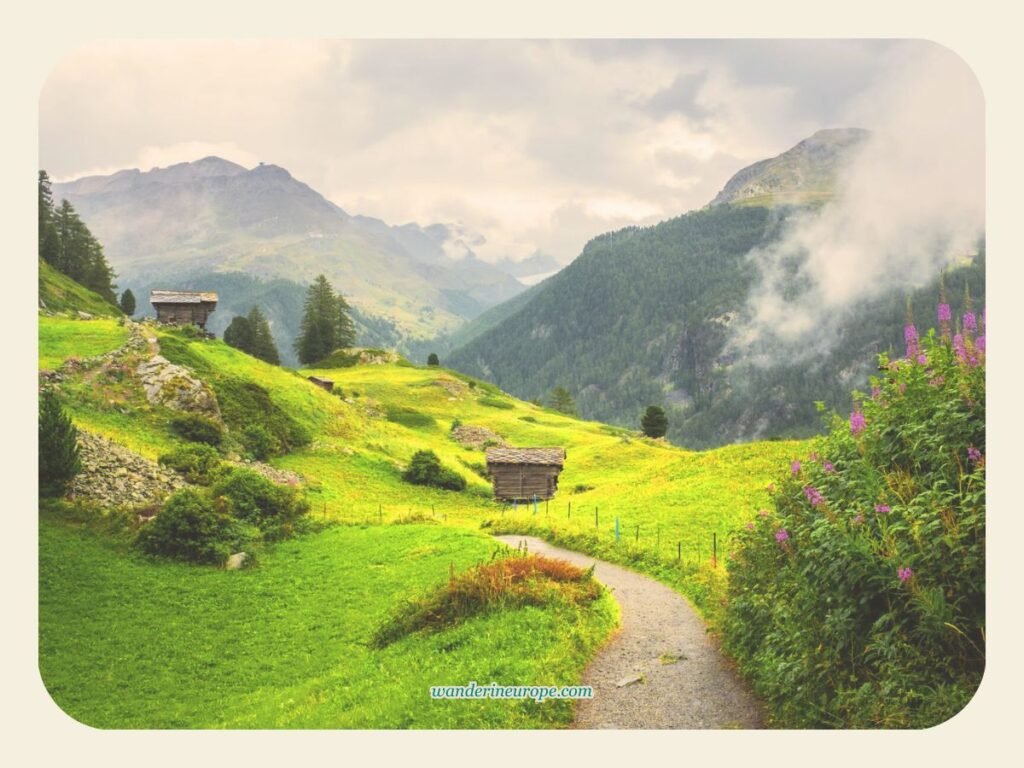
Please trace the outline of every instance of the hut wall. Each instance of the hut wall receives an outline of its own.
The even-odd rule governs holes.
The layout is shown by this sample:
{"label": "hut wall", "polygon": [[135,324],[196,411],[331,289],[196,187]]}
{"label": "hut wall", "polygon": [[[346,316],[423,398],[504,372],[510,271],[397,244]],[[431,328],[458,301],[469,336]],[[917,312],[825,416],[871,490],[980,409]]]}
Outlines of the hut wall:
{"label": "hut wall", "polygon": [[560,468],[556,466],[519,464],[493,464],[488,467],[493,483],[496,499],[529,501],[535,497],[540,500],[551,499],[557,489],[557,481]]}

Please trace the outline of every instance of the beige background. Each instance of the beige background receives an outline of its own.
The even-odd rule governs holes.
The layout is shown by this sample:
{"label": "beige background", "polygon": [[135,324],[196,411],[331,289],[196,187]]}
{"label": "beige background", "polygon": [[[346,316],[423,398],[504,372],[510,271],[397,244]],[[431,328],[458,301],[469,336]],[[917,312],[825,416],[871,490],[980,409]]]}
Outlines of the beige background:
{"label": "beige background", "polygon": [[[789,765],[950,765],[1003,764],[1020,751],[1016,730],[1021,686],[1021,542],[1023,509],[1017,495],[1021,387],[1020,342],[1010,335],[1022,310],[1021,148],[1024,138],[1021,106],[1022,43],[1006,2],[959,3],[948,9],[933,1],[842,3],[739,0],[717,6],[636,0],[604,10],[592,2],[521,1],[515,5],[457,1],[342,3],[292,1],[263,10],[250,3],[189,0],[156,4],[95,0],[87,3],[52,2],[5,12],[5,41],[1,49],[4,107],[0,121],[0,192],[4,210],[1,260],[6,300],[1,305],[7,360],[1,399],[7,438],[3,443],[2,582],[4,591],[2,696],[3,753],[19,765],[346,764],[507,765],[539,762],[590,765],[784,764]],[[953,49],[974,69],[987,98],[989,307],[992,311],[988,465],[991,490],[988,523],[989,664],[978,697],[952,721],[924,732],[617,732],[613,733],[397,732],[100,732],[73,722],[52,703],[41,684],[36,666],[35,383],[35,189],[37,169],[37,98],[48,71],[68,51],[85,41],[105,38],[196,37],[856,37],[925,37]]]}

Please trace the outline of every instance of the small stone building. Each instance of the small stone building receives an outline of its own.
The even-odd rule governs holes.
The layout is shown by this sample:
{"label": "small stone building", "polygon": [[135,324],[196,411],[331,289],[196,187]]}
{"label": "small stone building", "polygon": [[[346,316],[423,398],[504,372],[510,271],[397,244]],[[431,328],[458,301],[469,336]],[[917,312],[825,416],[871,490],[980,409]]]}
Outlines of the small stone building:
{"label": "small stone building", "polygon": [[177,324],[195,324],[204,330],[210,314],[215,310],[218,296],[213,292],[151,290],[150,301],[157,313],[157,320],[162,323]]}
{"label": "small stone building", "polygon": [[564,448],[519,448],[493,447],[486,450],[487,467],[492,479],[496,499],[504,501],[531,501],[535,498],[541,500],[553,498],[557,489],[559,474],[562,470],[566,454]]}

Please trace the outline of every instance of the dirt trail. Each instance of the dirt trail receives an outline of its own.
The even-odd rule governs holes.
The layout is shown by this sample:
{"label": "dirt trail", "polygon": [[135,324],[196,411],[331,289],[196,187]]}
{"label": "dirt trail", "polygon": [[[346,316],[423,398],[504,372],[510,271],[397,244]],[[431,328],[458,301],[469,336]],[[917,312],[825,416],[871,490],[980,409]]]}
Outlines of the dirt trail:
{"label": "dirt trail", "polygon": [[589,556],[556,547],[532,536],[506,535],[495,537],[514,547],[525,541],[530,552],[563,559],[586,568],[595,563],[595,576],[612,590],[621,607],[621,629],[585,670],[582,682],[594,688],[594,699],[578,702],[575,728],[670,729],[762,728],[762,714],[759,704],[707,636],[704,624],[683,597],[651,578]]}

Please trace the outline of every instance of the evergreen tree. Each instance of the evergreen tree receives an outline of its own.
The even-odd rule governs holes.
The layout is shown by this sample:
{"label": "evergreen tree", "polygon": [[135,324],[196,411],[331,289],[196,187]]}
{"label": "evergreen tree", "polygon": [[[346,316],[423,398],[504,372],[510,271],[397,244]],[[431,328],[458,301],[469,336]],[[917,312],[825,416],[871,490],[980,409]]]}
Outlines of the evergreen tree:
{"label": "evergreen tree", "polygon": [[250,311],[247,320],[251,336],[251,347],[250,354],[266,362],[276,365],[280,365],[280,357],[274,341],[268,321],[258,307],[254,306]]}
{"label": "evergreen tree", "polygon": [[340,348],[349,348],[355,345],[357,334],[355,325],[351,317],[351,307],[343,297],[339,293],[337,296],[337,314],[335,342],[335,349]]}
{"label": "evergreen tree", "polygon": [[103,253],[102,246],[93,236],[68,200],[62,200],[60,207],[55,210],[53,221],[56,234],[57,246],[53,264],[57,269],[77,282],[99,294],[112,303],[118,303],[113,283],[115,275]]}
{"label": "evergreen tree", "polygon": [[557,386],[552,391],[549,402],[551,408],[562,413],[573,416],[577,416],[577,411],[575,402],[570,392],[565,388],[561,386]]}
{"label": "evergreen tree", "polygon": [[439,366],[440,364],[438,356],[436,353],[430,353],[427,360],[427,366]]}
{"label": "evergreen tree", "polygon": [[295,342],[295,350],[301,363],[307,365],[319,361],[337,349],[352,346],[355,341],[355,327],[349,315],[349,306],[341,295],[335,295],[333,288],[324,275],[320,274],[307,291],[300,333]]}
{"label": "evergreen tree", "polygon": [[666,434],[668,427],[668,420],[663,407],[652,405],[647,407],[646,411],[641,419],[641,426],[645,435],[652,438],[658,438],[662,437]]}
{"label": "evergreen tree", "polygon": [[223,334],[223,339],[225,343],[248,354],[252,354],[253,346],[253,334],[250,322],[246,316],[237,315],[233,318]]}
{"label": "evergreen tree", "polygon": [[69,417],[65,414],[55,393],[49,390],[42,394],[40,401],[38,446],[40,491],[45,494],[62,495],[68,484],[81,470],[81,465],[77,441],[77,430]]}
{"label": "evergreen tree", "polygon": [[49,176],[42,169],[39,173],[38,190],[38,256],[51,265],[56,266],[59,250],[58,236],[54,222],[54,207]]}
{"label": "evergreen tree", "polygon": [[134,295],[130,289],[126,289],[121,295],[120,300],[120,307],[125,314],[130,317],[135,314],[136,306],[136,301]]}

